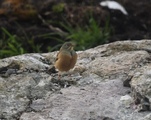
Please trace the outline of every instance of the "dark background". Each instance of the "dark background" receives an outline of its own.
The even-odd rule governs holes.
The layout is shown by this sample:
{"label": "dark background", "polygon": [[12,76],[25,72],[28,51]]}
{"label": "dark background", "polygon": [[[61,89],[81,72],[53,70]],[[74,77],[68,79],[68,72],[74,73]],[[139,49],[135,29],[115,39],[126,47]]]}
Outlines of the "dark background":
{"label": "dark background", "polygon": [[[45,0],[0,0],[0,25],[1,29],[0,34],[1,36],[0,41],[0,45],[1,49],[9,49],[7,41],[12,36],[17,36],[18,41],[15,45],[22,43],[19,45],[26,48],[23,53],[30,52],[45,52],[57,50],[64,41],[68,41],[66,35],[69,32],[61,26],[60,23],[66,24],[70,24],[73,29],[77,27],[84,27],[88,24],[91,17],[92,17],[99,23],[100,27],[104,28],[107,21],[111,30],[110,34],[108,38],[105,42],[99,43],[97,45],[116,41],[127,40],[132,40],[151,39],[151,0],[115,0],[119,3],[125,8],[129,15],[124,15],[121,11],[117,10],[112,10],[105,7],[100,6],[99,4],[101,0]],[[4,32],[3,28],[9,32],[10,36]],[[8,56],[2,56],[7,57]]]}

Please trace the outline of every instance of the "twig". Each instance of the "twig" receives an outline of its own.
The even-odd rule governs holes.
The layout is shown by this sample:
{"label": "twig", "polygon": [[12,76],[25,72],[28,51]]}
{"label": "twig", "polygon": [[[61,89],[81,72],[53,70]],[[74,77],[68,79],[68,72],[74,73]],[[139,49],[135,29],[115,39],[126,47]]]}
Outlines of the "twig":
{"label": "twig", "polygon": [[49,29],[60,34],[62,37],[66,37],[68,34],[68,33],[61,30],[60,28],[54,27],[46,22],[39,13],[38,16],[38,17],[43,23],[43,24],[49,27]]}

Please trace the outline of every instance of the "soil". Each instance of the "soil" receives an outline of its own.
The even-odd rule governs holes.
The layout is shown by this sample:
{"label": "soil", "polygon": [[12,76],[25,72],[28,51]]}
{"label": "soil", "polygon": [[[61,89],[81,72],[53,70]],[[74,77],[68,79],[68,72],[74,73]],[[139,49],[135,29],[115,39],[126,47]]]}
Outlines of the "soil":
{"label": "soil", "polygon": [[[151,1],[145,0],[142,1],[138,0],[117,0],[120,4],[124,6],[129,15],[125,15],[118,10],[112,10],[105,7],[100,6],[99,4],[102,0],[97,0],[93,1],[93,0],[88,1],[82,0],[74,0],[76,1],[68,0],[44,0],[46,1],[40,0],[26,0],[28,1],[20,0],[4,0],[0,2],[0,27],[6,28],[11,34],[15,34],[19,36],[27,36],[30,38],[34,39],[35,43],[43,43],[43,52],[46,52],[46,46],[52,46],[57,45],[58,41],[48,38],[41,37],[40,35],[49,34],[54,32],[58,32],[60,37],[64,40],[67,31],[64,30],[60,24],[61,23],[69,23],[73,27],[79,26],[83,26],[87,25],[90,17],[88,14],[91,12],[95,20],[99,22],[101,27],[104,27],[106,21],[109,20],[109,23],[112,29],[112,32],[108,42],[111,42],[123,40],[132,40],[151,39],[151,12],[149,12],[151,8]],[[1,36],[3,33],[1,30],[0,32]]]}

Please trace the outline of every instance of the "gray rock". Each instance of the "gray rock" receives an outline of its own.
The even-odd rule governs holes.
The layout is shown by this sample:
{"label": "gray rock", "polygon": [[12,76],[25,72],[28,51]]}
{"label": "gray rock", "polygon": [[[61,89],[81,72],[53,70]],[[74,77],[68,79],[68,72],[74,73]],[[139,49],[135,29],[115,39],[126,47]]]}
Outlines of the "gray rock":
{"label": "gray rock", "polygon": [[142,120],[151,120],[151,113],[145,116],[146,117],[139,119]]}
{"label": "gray rock", "polygon": [[146,65],[139,69],[137,71],[134,75],[131,81],[131,85],[133,92],[133,94],[135,98],[136,101],[137,99],[139,106],[140,104],[139,109],[140,111],[149,110],[151,110],[151,65],[149,64]]}
{"label": "gray rock", "polygon": [[[60,80],[58,80],[58,75],[54,69],[53,65],[57,52],[38,54],[26,54],[3,59],[0,60],[0,120],[148,120],[150,115],[147,111],[150,110],[151,100],[151,63],[150,65],[151,57],[151,40],[143,40],[141,41],[124,41],[107,44],[83,51],[78,51],[78,61],[73,71],[64,74]],[[123,82],[128,79],[130,83],[126,83],[128,87],[123,87]],[[133,108],[137,105],[137,109]],[[72,76],[67,76],[70,73]],[[125,95],[130,96],[125,98]],[[139,111],[144,111],[146,112],[137,112]]]}
{"label": "gray rock", "polygon": [[133,102],[133,100],[131,96],[129,95],[124,95],[126,96],[122,96],[120,99],[120,103],[124,105],[125,107],[129,108],[130,106]]}

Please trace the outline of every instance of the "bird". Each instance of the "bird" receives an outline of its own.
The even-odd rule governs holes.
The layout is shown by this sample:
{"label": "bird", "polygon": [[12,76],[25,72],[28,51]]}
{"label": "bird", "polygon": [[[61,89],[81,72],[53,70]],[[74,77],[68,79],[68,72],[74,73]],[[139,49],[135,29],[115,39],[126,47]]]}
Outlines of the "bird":
{"label": "bird", "polygon": [[77,58],[78,56],[75,50],[74,49],[75,43],[71,42],[65,42],[61,47],[56,57],[55,65],[54,65],[56,69],[60,70],[59,71],[58,75],[58,79],[60,79],[60,73],[62,72],[66,72],[70,70],[71,69],[73,69],[77,61]]}

